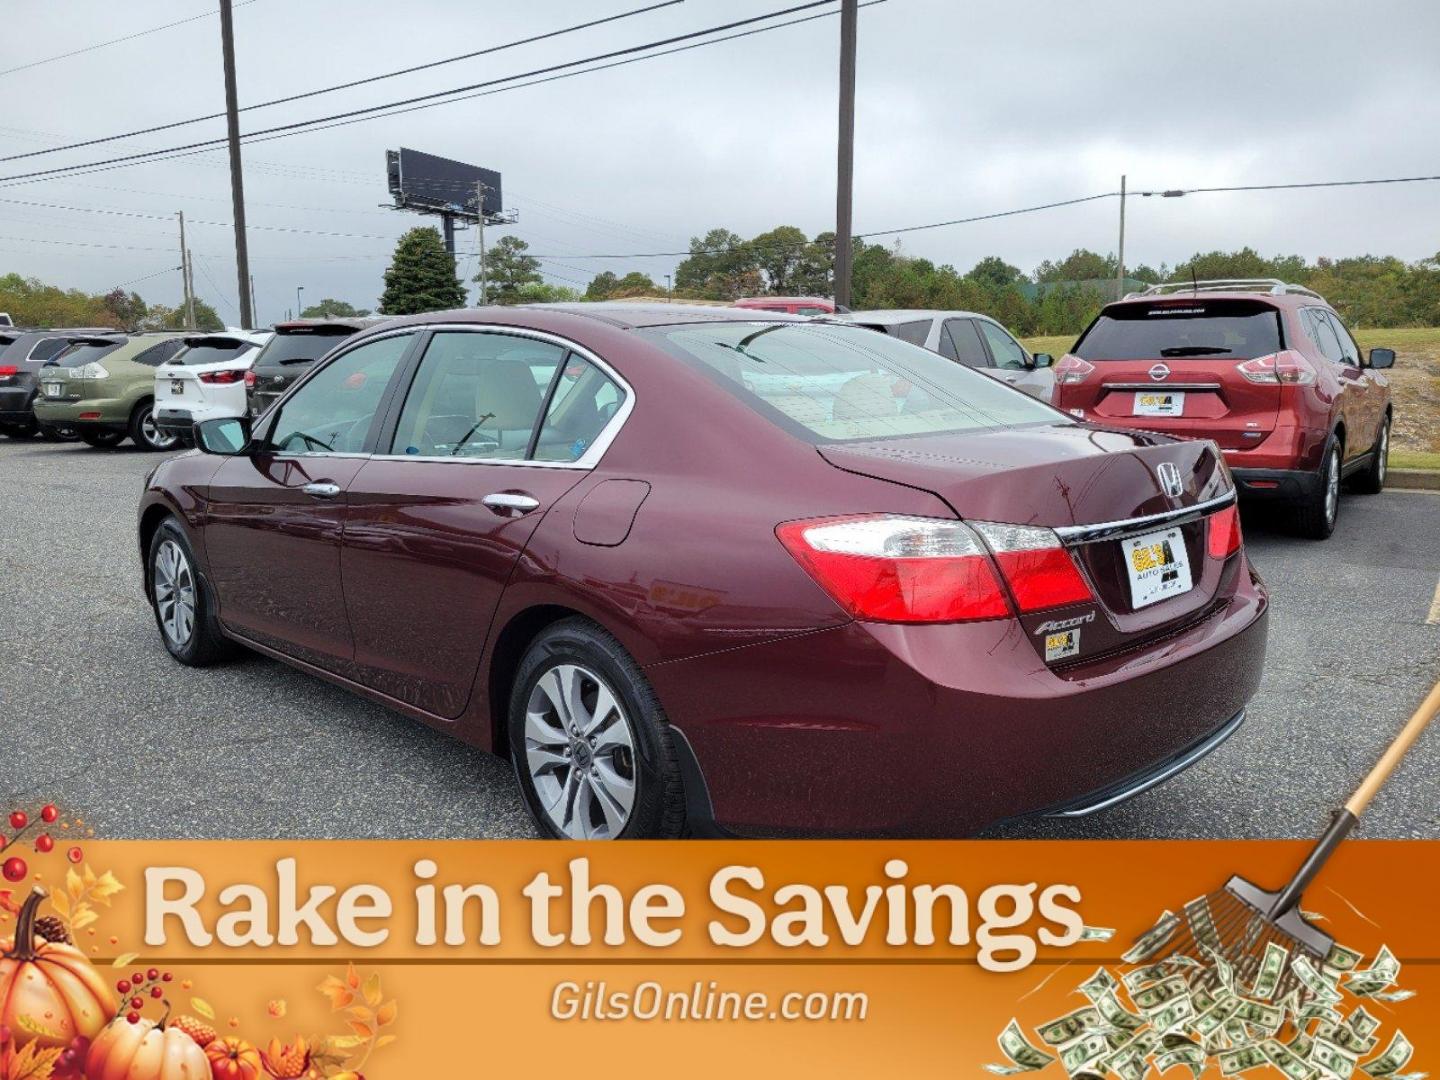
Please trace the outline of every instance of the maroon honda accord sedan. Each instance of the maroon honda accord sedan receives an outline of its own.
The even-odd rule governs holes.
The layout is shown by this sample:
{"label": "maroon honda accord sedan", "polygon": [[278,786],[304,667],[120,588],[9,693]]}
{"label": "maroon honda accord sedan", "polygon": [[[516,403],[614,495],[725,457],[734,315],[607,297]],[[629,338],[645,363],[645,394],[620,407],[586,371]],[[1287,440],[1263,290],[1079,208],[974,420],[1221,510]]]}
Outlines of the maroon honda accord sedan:
{"label": "maroon honda accord sedan", "polygon": [[594,304],[452,311],[392,320],[339,344],[260,417],[198,424],[198,450],[161,463],[147,482],[138,517],[146,588],[165,647],[183,664],[209,664],[238,644],[286,662],[511,759],[525,803],[545,834],[576,838],[806,834],[957,835],[1015,815],[1093,813],[1164,780],[1215,748],[1238,727],[1262,672],[1268,599],[1243,550],[1232,482],[1214,444],[1085,424],[934,353],[864,328],[736,309]]}

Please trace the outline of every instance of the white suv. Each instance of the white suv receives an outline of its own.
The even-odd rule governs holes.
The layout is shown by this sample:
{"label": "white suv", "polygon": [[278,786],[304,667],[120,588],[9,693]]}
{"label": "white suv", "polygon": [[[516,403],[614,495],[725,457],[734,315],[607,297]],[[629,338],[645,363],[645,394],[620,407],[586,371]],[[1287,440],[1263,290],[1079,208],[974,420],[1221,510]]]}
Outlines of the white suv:
{"label": "white suv", "polygon": [[170,360],[156,368],[154,419],[161,432],[177,435],[188,445],[194,423],[217,418],[245,416],[246,410],[246,392],[245,377],[259,352],[273,335],[270,331],[227,331],[184,338],[185,347]]}

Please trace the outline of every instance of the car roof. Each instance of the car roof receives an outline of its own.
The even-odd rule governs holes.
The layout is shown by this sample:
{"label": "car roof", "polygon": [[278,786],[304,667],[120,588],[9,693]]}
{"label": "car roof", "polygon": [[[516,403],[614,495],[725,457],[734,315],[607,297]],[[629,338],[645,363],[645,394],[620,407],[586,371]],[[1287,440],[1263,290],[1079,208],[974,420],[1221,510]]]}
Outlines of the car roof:
{"label": "car roof", "polygon": [[184,340],[185,344],[190,347],[211,343],[232,343],[261,347],[275,335],[270,330],[253,331],[239,330],[187,335]]}
{"label": "car roof", "polygon": [[291,333],[328,327],[341,328],[357,331],[368,329],[391,320],[391,316],[358,316],[356,317],[333,317],[294,319],[276,323],[273,328],[276,334]]}
{"label": "car roof", "polygon": [[758,296],[742,298],[735,302],[735,306],[772,303],[776,304],[795,303],[817,303],[830,304],[834,303],[828,297],[810,296]]}
{"label": "car roof", "polygon": [[960,310],[926,309],[879,309],[835,314],[832,318],[842,321],[864,323],[875,323],[889,325],[925,319],[946,318],[976,318],[989,319],[990,317],[976,312]]}
{"label": "car roof", "polygon": [[777,311],[728,307],[719,307],[662,302],[641,304],[618,302],[596,302],[523,305],[530,309],[550,310],[593,318],[617,327],[632,329],[644,327],[690,323],[776,321],[807,322],[806,318]]}

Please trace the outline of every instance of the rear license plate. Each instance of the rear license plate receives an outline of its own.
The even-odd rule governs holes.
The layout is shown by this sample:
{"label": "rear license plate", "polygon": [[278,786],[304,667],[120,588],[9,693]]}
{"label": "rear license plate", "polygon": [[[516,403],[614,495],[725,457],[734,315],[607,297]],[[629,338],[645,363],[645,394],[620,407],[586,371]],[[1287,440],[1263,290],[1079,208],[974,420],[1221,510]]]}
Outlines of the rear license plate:
{"label": "rear license plate", "polygon": [[1179,526],[1123,540],[1122,547],[1130,583],[1133,608],[1139,609],[1189,591],[1193,585],[1184,539]]}
{"label": "rear license plate", "polygon": [[1133,415],[1142,416],[1183,416],[1185,394],[1182,392],[1147,392],[1136,392],[1133,405]]}
{"label": "rear license plate", "polygon": [[175,379],[171,379],[171,391],[173,395],[183,396],[185,387],[185,383],[181,380]]}
{"label": "rear license plate", "polygon": [[44,393],[46,397],[57,398],[62,396],[63,392],[63,388],[62,384],[54,383],[44,383]]}

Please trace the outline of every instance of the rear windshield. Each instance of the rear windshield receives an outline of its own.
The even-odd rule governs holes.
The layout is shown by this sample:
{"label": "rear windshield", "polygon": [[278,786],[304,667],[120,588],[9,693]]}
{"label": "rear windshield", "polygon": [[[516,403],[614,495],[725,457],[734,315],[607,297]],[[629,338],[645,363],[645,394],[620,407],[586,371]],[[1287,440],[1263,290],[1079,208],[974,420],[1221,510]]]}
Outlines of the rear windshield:
{"label": "rear windshield", "polygon": [[183,349],[167,362],[168,365],[199,365],[231,361],[241,356],[252,347],[243,343],[223,342],[197,344]]}
{"label": "rear windshield", "polygon": [[86,343],[73,345],[67,350],[55,357],[54,361],[58,366],[71,367],[79,367],[98,360],[119,348],[122,342],[107,342],[105,343]]}
{"label": "rear windshield", "polygon": [[[45,338],[37,341],[31,338],[29,342],[30,346],[27,362],[33,364],[41,364],[53,359],[69,347],[69,342],[63,338]],[[17,346],[17,350],[24,350],[27,346],[26,339],[21,339]]]}
{"label": "rear windshield", "polygon": [[822,324],[728,322],[654,328],[640,332],[677,358],[712,375],[747,404],[787,430],[813,444],[970,431],[1032,423],[1066,423],[1067,419],[1033,398],[921,348],[862,327]]}
{"label": "rear windshield", "polygon": [[296,332],[277,332],[257,357],[254,368],[268,367],[296,366],[316,360],[327,352],[341,340],[353,334],[354,330],[344,327],[326,327],[321,329]]}
{"label": "rear windshield", "polygon": [[1126,304],[1108,308],[1089,326],[1072,352],[1088,361],[1205,357],[1249,359],[1274,353],[1282,347],[1280,314],[1274,307],[1259,301],[1231,299],[1197,300],[1174,298],[1151,304]]}

